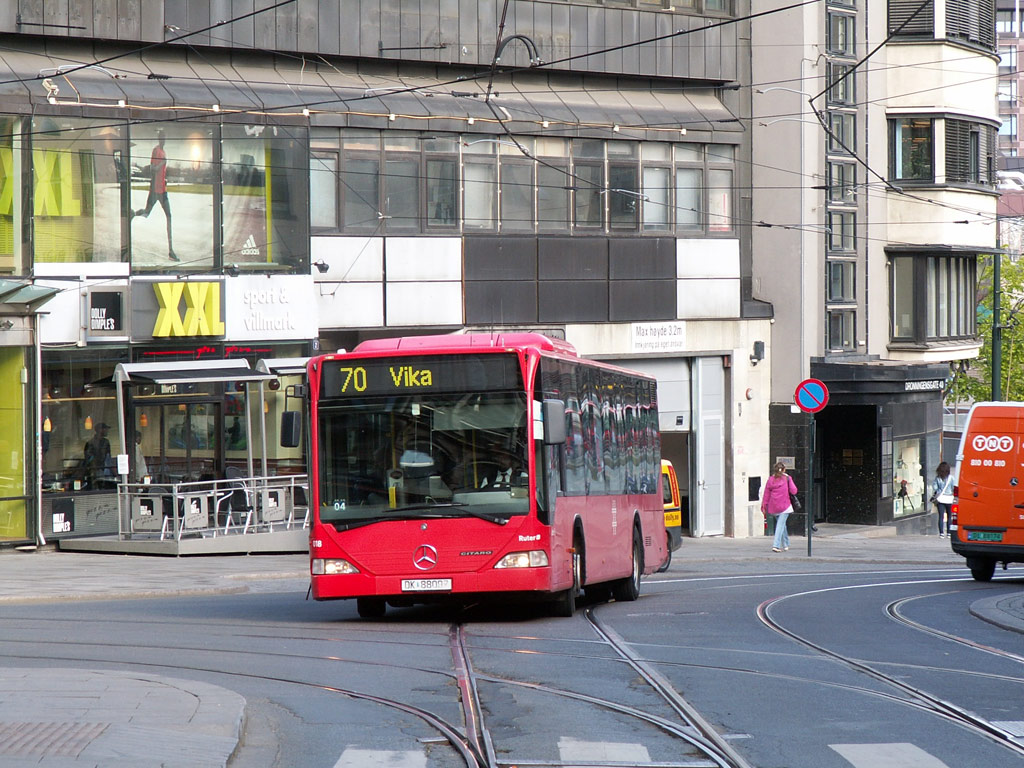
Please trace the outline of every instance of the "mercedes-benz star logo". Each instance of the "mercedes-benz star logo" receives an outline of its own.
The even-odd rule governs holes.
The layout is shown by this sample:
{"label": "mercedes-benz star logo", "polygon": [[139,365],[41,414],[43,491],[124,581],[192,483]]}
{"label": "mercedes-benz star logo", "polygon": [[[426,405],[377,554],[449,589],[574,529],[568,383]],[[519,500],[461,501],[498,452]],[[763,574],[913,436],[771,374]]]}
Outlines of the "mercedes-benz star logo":
{"label": "mercedes-benz star logo", "polygon": [[437,564],[438,556],[437,551],[433,546],[427,545],[421,545],[414,551],[413,562],[415,567],[421,570],[430,570]]}

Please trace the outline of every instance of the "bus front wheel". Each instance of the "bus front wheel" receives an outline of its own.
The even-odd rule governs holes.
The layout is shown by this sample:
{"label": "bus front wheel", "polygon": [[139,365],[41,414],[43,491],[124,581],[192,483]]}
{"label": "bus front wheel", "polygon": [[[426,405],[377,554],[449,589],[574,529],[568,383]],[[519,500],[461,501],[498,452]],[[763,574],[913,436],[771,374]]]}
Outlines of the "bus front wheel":
{"label": "bus front wheel", "polygon": [[996,561],[991,558],[977,557],[977,558],[967,558],[967,564],[975,581],[988,582],[992,580],[995,571]]}
{"label": "bus front wheel", "polygon": [[574,538],[572,561],[573,584],[570,588],[559,593],[552,606],[553,614],[560,617],[570,617],[575,614],[576,602],[582,587],[584,568],[584,554],[583,543],[578,533]]}

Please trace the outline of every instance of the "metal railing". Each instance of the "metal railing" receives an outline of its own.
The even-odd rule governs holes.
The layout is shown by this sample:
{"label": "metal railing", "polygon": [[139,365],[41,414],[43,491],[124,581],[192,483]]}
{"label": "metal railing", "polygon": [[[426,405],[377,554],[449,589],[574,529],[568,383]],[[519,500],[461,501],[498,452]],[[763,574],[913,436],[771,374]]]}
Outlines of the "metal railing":
{"label": "metal railing", "polygon": [[191,536],[212,537],[305,528],[309,526],[309,512],[307,500],[308,480],[306,475],[261,477],[241,477],[209,481],[169,483],[164,484],[122,483],[118,485],[119,521],[120,538],[158,537],[162,540]]}

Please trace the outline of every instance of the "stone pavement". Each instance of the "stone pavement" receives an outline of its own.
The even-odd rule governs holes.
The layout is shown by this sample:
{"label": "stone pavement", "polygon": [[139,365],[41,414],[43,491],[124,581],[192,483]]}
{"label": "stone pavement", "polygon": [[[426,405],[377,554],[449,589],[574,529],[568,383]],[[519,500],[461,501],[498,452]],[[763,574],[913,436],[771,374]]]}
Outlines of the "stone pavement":
{"label": "stone pavement", "polygon": [[[141,672],[77,669],[31,669],[0,666],[0,766],[50,768],[181,766],[191,768],[227,765],[241,738],[245,720],[245,699],[230,690],[203,683]],[[0,611],[5,604],[48,601],[116,599],[285,590],[304,591],[308,583],[307,555],[243,555],[181,558],[75,553],[45,550],[36,552],[6,551],[0,554]],[[687,538],[675,553],[669,573],[683,575],[702,563],[761,562],[796,571],[808,563],[826,562],[958,568],[969,578],[963,559],[951,551],[949,540],[931,536],[896,536],[893,528],[821,524],[811,543],[813,557],[808,560],[806,538],[792,535],[790,551],[772,554],[770,539]],[[1024,633],[1024,593],[974,601],[971,614],[1004,628]]]}

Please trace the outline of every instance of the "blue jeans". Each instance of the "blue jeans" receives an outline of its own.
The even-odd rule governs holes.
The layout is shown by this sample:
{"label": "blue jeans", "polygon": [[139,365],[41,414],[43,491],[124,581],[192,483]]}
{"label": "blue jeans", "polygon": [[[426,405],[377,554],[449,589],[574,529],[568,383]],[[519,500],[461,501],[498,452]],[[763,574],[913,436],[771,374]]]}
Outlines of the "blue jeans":
{"label": "blue jeans", "polygon": [[938,513],[938,530],[940,535],[948,531],[948,526],[951,509],[951,504],[936,502]]}
{"label": "blue jeans", "polygon": [[776,516],[775,533],[773,543],[773,549],[782,549],[789,546],[789,537],[787,527],[788,518],[792,511],[791,507]]}

